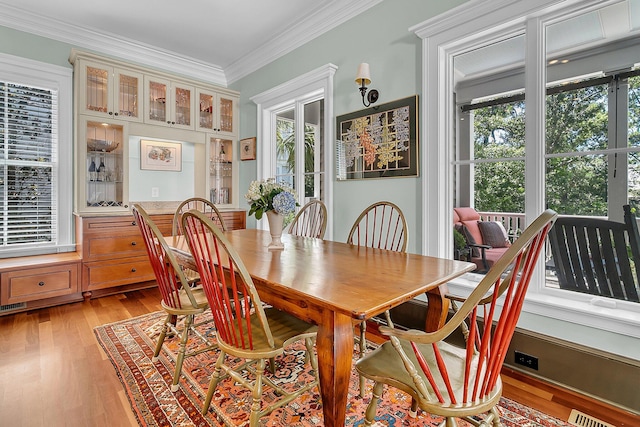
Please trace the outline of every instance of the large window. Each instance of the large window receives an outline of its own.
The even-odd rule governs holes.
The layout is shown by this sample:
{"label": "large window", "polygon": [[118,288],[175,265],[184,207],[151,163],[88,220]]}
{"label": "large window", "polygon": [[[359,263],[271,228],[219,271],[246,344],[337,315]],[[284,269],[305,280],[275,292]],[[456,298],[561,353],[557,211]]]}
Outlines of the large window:
{"label": "large window", "polygon": [[[549,0],[505,4],[486,2],[493,12],[479,17],[473,4],[415,30],[423,40],[426,71],[423,90],[433,96],[423,98],[423,166],[432,172],[423,183],[423,249],[425,254],[451,257],[453,244],[451,223],[453,206],[473,206],[479,211],[496,211],[517,214],[528,224],[548,206],[561,214],[603,217],[622,223],[624,204],[635,205],[640,192],[638,159],[638,67],[640,55],[640,21],[634,18],[636,2],[622,0],[555,3]],[[550,259],[548,253],[537,269],[528,292],[523,312],[567,321],[631,336],[638,336],[640,305],[631,301],[607,300],[554,287],[549,279]],[[477,278],[470,277],[450,284],[452,292],[471,290]],[[563,335],[543,328],[545,333]]]}
{"label": "large window", "polygon": [[0,59],[0,207],[0,257],[5,257],[72,250],[71,239],[71,150],[70,123],[71,71],[4,55]]}

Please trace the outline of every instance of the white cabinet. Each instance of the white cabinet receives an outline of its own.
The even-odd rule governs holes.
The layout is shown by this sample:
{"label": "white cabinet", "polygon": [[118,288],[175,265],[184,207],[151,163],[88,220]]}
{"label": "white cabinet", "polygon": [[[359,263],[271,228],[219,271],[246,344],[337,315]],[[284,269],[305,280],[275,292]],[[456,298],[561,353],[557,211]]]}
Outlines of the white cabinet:
{"label": "white cabinet", "polygon": [[196,129],[200,131],[210,132],[214,132],[222,136],[237,137],[238,129],[238,125],[237,121],[238,115],[239,101],[238,96],[198,88],[196,91],[196,106],[197,114]]}
{"label": "white cabinet", "polygon": [[238,206],[238,161],[236,155],[236,140],[223,138],[217,135],[209,134],[207,137],[207,154],[209,161],[209,174],[208,178],[209,198],[213,203],[219,206]]}
{"label": "white cabinet", "polygon": [[191,130],[194,130],[194,87],[159,77],[153,76],[145,76],[145,123],[174,127]]}
{"label": "white cabinet", "polygon": [[76,209],[77,213],[120,212],[128,211],[128,159],[125,154],[128,150],[128,128],[127,124],[114,119],[106,120],[98,120],[89,116],[79,116],[78,139],[76,157]]}
{"label": "white cabinet", "polygon": [[141,98],[143,81],[143,75],[135,71],[117,67],[95,61],[80,59],[76,70],[79,70],[79,91],[77,95],[77,100],[80,113],[108,118],[116,118],[129,121],[142,122]]}

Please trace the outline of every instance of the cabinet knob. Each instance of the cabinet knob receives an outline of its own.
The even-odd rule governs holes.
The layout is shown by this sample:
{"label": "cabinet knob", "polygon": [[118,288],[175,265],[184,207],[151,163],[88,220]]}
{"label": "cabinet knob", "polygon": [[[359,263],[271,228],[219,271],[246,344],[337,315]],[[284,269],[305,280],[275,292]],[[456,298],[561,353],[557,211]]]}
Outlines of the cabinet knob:
{"label": "cabinet knob", "polygon": [[38,286],[43,287],[41,286],[45,286],[45,282],[41,281],[38,283]]}
{"label": "cabinet knob", "polygon": [[119,116],[117,115],[120,113],[116,112],[114,114],[115,116]]}
{"label": "cabinet knob", "polygon": [[131,225],[134,226],[136,226],[136,224],[137,226],[136,221],[132,221]]}
{"label": "cabinet knob", "polygon": [[111,112],[108,112],[109,115],[113,115],[114,113],[110,111]]}
{"label": "cabinet knob", "polygon": [[136,242],[134,241],[132,242],[131,243],[132,246],[136,246]]}
{"label": "cabinet knob", "polygon": [[136,268],[132,268],[131,271],[132,272],[136,272],[137,271]]}

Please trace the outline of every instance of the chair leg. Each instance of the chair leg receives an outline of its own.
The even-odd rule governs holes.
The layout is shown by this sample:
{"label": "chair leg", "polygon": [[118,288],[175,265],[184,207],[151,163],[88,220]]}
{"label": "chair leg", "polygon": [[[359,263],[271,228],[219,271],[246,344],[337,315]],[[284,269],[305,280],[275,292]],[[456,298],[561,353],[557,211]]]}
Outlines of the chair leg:
{"label": "chair leg", "polygon": [[410,405],[410,410],[409,414],[411,418],[415,418],[417,417],[418,401],[414,398],[412,398],[411,407]]}
{"label": "chair leg", "polygon": [[249,427],[257,427],[260,416],[260,412],[262,392],[263,383],[262,378],[265,368],[265,359],[260,359],[255,370],[256,377],[253,390],[252,391],[252,401]]}
{"label": "chair leg", "polygon": [[224,360],[226,356],[225,352],[221,350],[215,365],[214,371],[211,378],[208,390],[201,414],[206,415],[209,409],[212,398],[216,388],[221,378],[221,373]]}
{"label": "chair leg", "polygon": [[373,394],[370,402],[366,409],[365,414],[364,426],[370,426],[373,422],[375,418],[378,403],[383,390],[384,385],[383,383],[375,382],[373,388]]}
{"label": "chair leg", "polygon": [[174,374],[173,383],[171,387],[171,392],[176,392],[180,386],[178,385],[182,367],[184,361],[186,350],[189,334],[194,317],[193,315],[187,315],[185,317],[183,330],[176,361],[176,365]]}
{"label": "chair leg", "polygon": [[[359,358],[361,359],[365,356],[366,350],[366,321],[362,321],[359,326],[360,330],[359,347]],[[360,375],[359,379],[359,383],[360,397],[365,398],[366,379],[364,376]]]}
{"label": "chair leg", "polygon": [[172,317],[169,313],[165,319],[162,329],[158,338],[153,357],[152,358],[152,362],[156,362],[158,360],[158,356],[162,348],[169,326],[168,327]]}

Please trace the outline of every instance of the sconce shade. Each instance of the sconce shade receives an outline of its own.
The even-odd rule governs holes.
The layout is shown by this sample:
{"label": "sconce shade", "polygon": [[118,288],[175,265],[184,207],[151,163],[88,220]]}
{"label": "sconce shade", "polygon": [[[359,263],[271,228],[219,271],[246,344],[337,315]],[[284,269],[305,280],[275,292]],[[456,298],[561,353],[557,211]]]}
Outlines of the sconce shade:
{"label": "sconce shade", "polygon": [[362,63],[358,66],[357,75],[355,81],[358,85],[363,86],[367,86],[371,83],[370,72],[369,64],[367,63]]}

